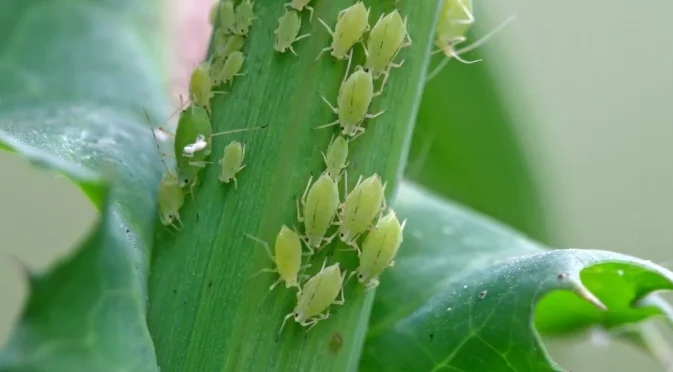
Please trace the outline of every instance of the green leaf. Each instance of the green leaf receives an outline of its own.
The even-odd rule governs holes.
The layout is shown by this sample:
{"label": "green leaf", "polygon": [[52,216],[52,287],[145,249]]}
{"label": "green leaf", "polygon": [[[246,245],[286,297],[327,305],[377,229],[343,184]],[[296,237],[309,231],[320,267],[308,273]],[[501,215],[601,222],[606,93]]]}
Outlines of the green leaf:
{"label": "green leaf", "polygon": [[147,280],[153,229],[156,217],[156,193],[159,176],[157,151],[143,113],[142,106],[152,113],[166,111],[166,101],[162,93],[156,53],[144,40],[157,20],[153,2],[99,0],[95,1],[33,1],[11,0],[0,5],[0,103],[0,142],[2,148],[12,151],[45,169],[63,174],[78,184],[100,209],[100,219],[88,237],[70,256],[45,273],[30,273],[30,294],[17,328],[0,356],[0,369],[11,371],[45,370],[56,371],[88,370],[93,371],[158,371],[154,350],[146,324]]}
{"label": "green leaf", "polygon": [[[502,58],[517,58],[511,55],[484,56],[484,49],[489,48],[488,44],[463,57],[472,60],[483,58],[483,62],[467,65],[452,59],[441,73],[426,84],[412,143],[406,177],[440,194],[498,219],[538,239],[544,240],[548,235],[542,197],[519,132],[521,117],[515,117],[508,104],[517,98],[501,96],[506,91],[500,87],[496,74],[507,74],[502,67]],[[467,40],[477,40],[494,26],[479,22],[479,17],[474,27],[483,32],[470,32]],[[441,54],[434,58],[432,66],[436,65],[444,58]],[[497,36],[488,43],[497,43]],[[477,15],[482,14],[477,8]]]}
{"label": "green leaf", "polygon": [[[398,214],[408,219],[403,246],[395,266],[387,271],[378,290],[361,365],[363,371],[441,370],[454,371],[559,371],[559,366],[549,359],[533,325],[535,312],[548,325],[552,319],[572,320],[573,326],[598,325],[610,326],[635,322],[663,313],[661,307],[637,303],[657,289],[673,289],[673,273],[652,263],[612,252],[573,249],[549,251],[519,234],[485,217],[451,203],[444,202],[414,186],[403,186],[395,202]],[[578,306],[586,311],[573,312]],[[541,306],[535,306],[541,298]]]}
{"label": "green leaf", "polygon": [[[313,21],[309,24],[309,12],[302,12],[302,34],[311,32],[311,36],[293,45],[299,56],[273,52],[274,32],[284,11],[283,2],[255,2],[255,21],[245,45],[244,76],[237,77],[231,86],[221,87],[230,93],[215,98],[212,111],[214,131],[268,124],[266,129],[213,140],[212,161],[221,157],[224,146],[233,139],[245,142],[247,167],[238,175],[238,188],[218,183],[218,167],[207,167],[202,174],[202,182],[195,195],[195,203],[188,199],[182,211],[184,229],[176,234],[163,231],[157,239],[150,280],[150,305],[148,322],[155,341],[159,363],[163,369],[197,371],[226,370],[255,370],[271,366],[278,370],[348,371],[357,367],[373,295],[356,291],[355,280],[346,289],[346,306],[332,306],[331,316],[308,333],[297,324],[289,322],[280,336],[276,336],[284,316],[292,310],[295,303],[295,291],[279,287],[269,294],[268,287],[278,278],[271,274],[248,279],[250,275],[272,264],[262,249],[243,235],[249,233],[272,244],[282,224],[297,225],[295,200],[302,195],[311,174],[316,176],[324,170],[322,155],[337,128],[316,130],[312,128],[334,121],[336,117],[321,100],[320,94],[335,102],[347,61],[335,61],[328,53],[315,60],[321,49],[329,45],[331,38],[319,22],[320,18],[333,25],[339,11],[353,4],[351,0],[315,1]],[[402,51],[399,58],[405,59],[403,67],[393,70],[383,96],[374,100],[369,112],[387,111],[378,118],[365,122],[366,132],[350,145],[348,176],[351,189],[360,175],[367,177],[375,172],[388,182],[387,195],[392,195],[401,174],[421,94],[439,1],[427,2],[423,6],[403,1],[398,4],[402,16],[408,16],[408,29],[414,45]],[[343,245],[333,244],[323,251],[335,253],[330,262],[337,260],[348,270],[355,269],[357,258],[353,252],[337,252]],[[372,24],[384,10],[391,11],[390,0],[379,0],[366,3],[373,8],[369,16]],[[311,259],[310,275],[320,269],[325,253]],[[357,45],[353,65],[365,62]]]}

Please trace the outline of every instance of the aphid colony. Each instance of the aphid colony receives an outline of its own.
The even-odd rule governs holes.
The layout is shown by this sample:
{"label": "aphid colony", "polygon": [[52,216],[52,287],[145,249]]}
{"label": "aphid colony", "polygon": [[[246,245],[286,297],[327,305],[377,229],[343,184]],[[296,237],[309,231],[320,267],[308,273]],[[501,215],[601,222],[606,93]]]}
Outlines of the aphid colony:
{"label": "aphid colony", "polygon": [[[192,72],[189,84],[189,100],[179,107],[189,106],[181,111],[175,134],[159,126],[159,131],[168,135],[173,141],[173,154],[162,154],[165,171],[160,183],[159,196],[159,213],[162,224],[178,228],[182,225],[180,215],[186,193],[193,193],[201,170],[214,162],[208,160],[211,153],[212,137],[263,128],[264,127],[242,128],[213,134],[210,116],[210,102],[216,93],[226,93],[214,90],[219,85],[232,83],[235,77],[239,76],[245,59],[241,51],[245,43],[245,39],[255,18],[253,10],[254,3],[249,0],[244,0],[235,6],[231,0],[224,0],[216,4],[211,12],[211,22],[218,25],[215,37],[214,54],[211,61],[199,64]],[[222,156],[217,162],[220,167],[219,179],[223,184],[234,183],[234,188],[238,186],[236,175],[244,168],[245,145],[237,141],[233,141],[224,148]],[[175,166],[170,168],[163,159],[164,156],[174,160]]]}
{"label": "aphid colony", "polygon": [[[321,98],[337,116],[337,121],[316,128],[339,126],[339,133],[332,137],[328,147],[322,154],[325,164],[324,172],[315,178],[311,176],[301,197],[297,202],[297,221],[304,228],[298,231],[282,224],[276,236],[273,248],[265,241],[251,235],[244,235],[262,246],[275,267],[263,269],[254,275],[267,272],[278,273],[278,278],[268,289],[272,290],[280,283],[297,289],[296,306],[283,320],[281,331],[290,317],[309,329],[330,315],[329,306],[343,304],[345,300],[343,288],[348,280],[354,276],[367,289],[378,287],[380,275],[391,266],[402,243],[405,221],[400,222],[393,210],[387,210],[385,198],[386,185],[378,174],[359,178],[352,190],[348,190],[347,175],[349,144],[365,132],[363,120],[376,118],[384,112],[369,114],[372,99],[382,93],[392,69],[402,67],[403,60],[396,61],[398,53],[412,43],[405,20],[397,9],[381,15],[372,27],[369,23],[369,10],[361,0],[339,12],[333,29],[323,19],[319,20],[331,37],[331,43],[319,52],[317,59],[327,52],[337,61],[348,61],[334,107],[326,97]],[[167,166],[160,185],[159,212],[162,224],[181,227],[180,212],[186,193],[193,193],[201,170],[213,163],[207,159],[211,152],[211,139],[216,136],[260,128],[244,128],[213,134],[210,119],[210,101],[218,91],[213,90],[219,85],[230,84],[241,71],[245,58],[241,51],[254,19],[253,2],[244,0],[236,5],[232,0],[222,0],[212,9],[211,22],[216,26],[213,58],[197,67],[191,75],[189,106],[181,112],[174,138],[175,170]],[[301,23],[300,11],[308,10],[312,19],[314,9],[309,6],[310,0],[293,0],[286,5],[275,32],[274,50],[279,53],[289,51],[296,55],[293,44],[311,34],[300,35]],[[302,264],[302,258],[323,250],[335,240],[359,255],[359,265],[348,274],[338,261],[328,266],[326,258],[317,274],[310,276],[302,272],[312,264]],[[245,145],[234,140],[226,146],[219,161],[221,182],[237,184],[236,174],[244,168]],[[365,60],[351,71],[354,46],[362,45]],[[374,92],[374,82],[382,78],[378,92]],[[343,179],[343,193],[338,190]]]}
{"label": "aphid colony", "polygon": [[[326,258],[320,270],[306,281],[302,280],[301,268],[306,268],[311,264],[302,265],[302,256],[311,256],[324,249],[336,238],[359,255],[359,265],[348,277],[356,276],[366,289],[375,288],[379,283],[379,277],[386,268],[394,265],[394,259],[401,244],[404,225],[392,210],[386,212],[385,185],[377,173],[364,179],[361,175],[350,193],[345,170],[348,166],[349,143],[365,132],[362,124],[365,119],[372,119],[384,113],[369,114],[369,108],[373,98],[382,93],[392,67],[401,67],[402,61],[394,62],[400,51],[411,44],[404,19],[397,10],[381,15],[372,28],[369,24],[369,10],[361,0],[338,13],[334,31],[324,20],[318,19],[332,38],[330,45],[321,50],[316,59],[327,52],[338,61],[348,60],[346,71],[339,90],[336,107],[325,97],[320,97],[338,117],[336,121],[315,128],[339,126],[340,134],[333,136],[326,151],[322,153],[326,170],[316,179],[310,177],[300,200],[297,200],[297,219],[303,227],[303,232],[294,231],[283,224],[277,236],[273,255],[265,241],[249,236],[263,245],[276,267],[262,271],[278,273],[279,278],[269,289],[284,281],[287,288],[297,287],[296,307],[283,320],[281,331],[290,318],[309,329],[330,316],[330,305],[342,305],[345,300],[343,288],[347,274],[338,261],[328,266]],[[279,19],[274,49],[281,53],[288,50],[297,55],[291,44],[310,35],[299,36],[301,24],[298,12],[305,8],[309,9],[307,0],[295,0],[285,5],[291,7]],[[357,43],[362,44],[366,60],[351,73],[350,69],[353,58],[353,49]],[[383,77],[379,92],[374,93],[374,81]],[[343,174],[345,192],[340,195],[338,186]],[[302,242],[308,252],[302,253]],[[366,45],[364,38],[369,31]],[[358,243],[363,236],[362,245]]]}

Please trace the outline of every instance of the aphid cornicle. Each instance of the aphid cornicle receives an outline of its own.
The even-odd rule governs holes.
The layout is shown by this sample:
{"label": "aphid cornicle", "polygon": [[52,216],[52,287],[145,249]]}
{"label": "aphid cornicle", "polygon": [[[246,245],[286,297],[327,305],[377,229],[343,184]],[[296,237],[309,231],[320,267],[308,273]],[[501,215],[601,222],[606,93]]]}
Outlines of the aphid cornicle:
{"label": "aphid cornicle", "polygon": [[269,257],[274,263],[276,267],[272,269],[267,268],[261,270],[253,276],[266,272],[278,273],[279,279],[270,286],[268,290],[272,290],[281,282],[285,283],[286,288],[295,287],[298,289],[298,293],[301,293],[301,288],[299,284],[299,271],[303,268],[309,267],[310,265],[301,266],[302,251],[300,239],[296,232],[284,225],[282,225],[281,229],[276,238],[274,248],[274,255],[270,249],[268,243],[253,236],[244,234],[249,238],[257,242],[263,246]]}
{"label": "aphid cornicle", "polygon": [[[341,206],[338,215],[339,220],[337,223],[339,226],[338,233],[340,240],[359,251],[356,241],[361,234],[371,227],[373,220],[386,208],[385,197],[385,186],[382,182],[379,174],[374,174],[363,181],[361,176],[353,190],[349,193]],[[347,179],[345,183],[347,186]]]}
{"label": "aphid cornicle", "polygon": [[351,52],[351,49],[357,42],[362,41],[363,34],[370,29],[368,21],[369,11],[361,0],[350,7],[342,10],[338,15],[334,32],[321,18],[319,21],[327,30],[333,39],[331,46],[325,48],[321,51],[316,60],[326,51],[331,51],[332,56],[340,60],[348,59]]}
{"label": "aphid cornicle", "polygon": [[302,11],[305,8],[309,10],[310,14],[309,20],[312,20],[313,13],[314,9],[308,5],[311,1],[312,0],[293,0],[290,2],[285,4],[285,7],[290,7],[298,11]]}
{"label": "aphid cornicle", "polygon": [[247,36],[250,27],[255,19],[253,7],[254,7],[254,3],[249,0],[244,0],[236,6],[235,13],[235,26],[233,32],[234,34],[243,36]]}
{"label": "aphid cornicle", "polygon": [[297,214],[299,221],[304,223],[304,235],[302,237],[312,255],[315,249],[319,250],[331,241],[333,237],[325,237],[328,229],[332,224],[340,202],[339,197],[338,186],[331,177],[324,173],[311,185],[312,177],[310,178],[301,200],[303,208],[303,213],[300,213],[299,201],[297,201]]}
{"label": "aphid cornicle", "polygon": [[366,119],[373,119],[384,113],[384,110],[375,114],[367,114],[369,107],[374,96],[373,89],[373,81],[371,72],[365,70],[358,66],[355,72],[342,82],[337,100],[337,107],[332,106],[330,102],[323,96],[320,96],[326,104],[338,115],[338,119],[331,123],[315,128],[318,129],[336,125],[340,125],[342,135],[355,138],[360,135],[366,130],[360,124]]}
{"label": "aphid cornicle", "polygon": [[412,44],[411,39],[407,31],[406,20],[402,18],[398,11],[395,10],[384,16],[382,15],[369,33],[366,50],[366,55],[365,69],[370,70],[375,80],[384,74],[385,78],[379,90],[383,90],[391,67],[401,67],[404,62],[394,63],[393,61],[401,49]]}
{"label": "aphid cornicle", "polygon": [[222,0],[220,5],[219,12],[219,20],[220,28],[224,33],[229,34],[233,34],[236,26],[236,13],[234,7],[233,1],[229,0]]}
{"label": "aphid cornicle", "polygon": [[336,182],[338,182],[340,178],[342,170],[348,166],[349,162],[347,161],[348,155],[348,141],[342,136],[339,135],[331,141],[326,153],[322,153],[326,166],[325,173],[331,177]]}
{"label": "aphid cornicle", "polygon": [[301,36],[298,36],[301,26],[301,22],[298,13],[295,11],[291,10],[285,12],[278,20],[279,24],[278,28],[273,32],[276,34],[276,41],[273,49],[278,52],[283,53],[289,49],[293,54],[297,55],[297,54],[292,47],[292,44],[297,41],[310,36],[310,34],[306,34]]}
{"label": "aphid cornicle", "polygon": [[394,266],[394,259],[403,240],[403,230],[407,220],[400,223],[395,213],[391,210],[388,214],[381,218],[365,239],[362,245],[362,250],[359,259],[359,265],[355,272],[350,275],[357,275],[358,280],[368,289],[375,288],[379,283],[378,278],[386,268]]}
{"label": "aphid cornicle", "polygon": [[223,156],[219,163],[221,166],[220,176],[218,177],[221,182],[226,183],[233,181],[236,188],[237,188],[237,183],[236,174],[247,166],[242,164],[245,156],[245,145],[237,141],[233,141],[225,147]]}
{"label": "aphid cornicle", "polygon": [[[308,326],[307,332],[320,321],[328,318],[330,314],[329,309],[330,305],[343,305],[344,301],[343,285],[346,272],[342,275],[338,262],[325,268],[326,260],[325,260],[321,269],[317,274],[309,279],[304,285],[301,293],[297,293],[297,304],[291,313],[286,315],[280,328],[279,333],[283,330],[285,324],[288,319],[292,318],[303,327]],[[339,293],[341,293],[341,299],[337,300]]]}

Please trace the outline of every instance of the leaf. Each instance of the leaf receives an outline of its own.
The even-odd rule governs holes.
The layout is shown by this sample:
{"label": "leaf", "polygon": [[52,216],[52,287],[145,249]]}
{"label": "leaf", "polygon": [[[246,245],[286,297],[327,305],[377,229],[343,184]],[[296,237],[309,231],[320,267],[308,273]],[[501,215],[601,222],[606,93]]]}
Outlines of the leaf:
{"label": "leaf", "polygon": [[[377,295],[360,367],[362,371],[448,370],[453,371],[552,371],[561,370],[547,355],[533,326],[534,312],[542,319],[565,318],[581,324],[615,325],[635,322],[663,313],[659,307],[633,305],[654,290],[673,288],[673,273],[650,262],[606,251],[568,249],[549,251],[519,234],[485,217],[451,203],[444,202],[414,186],[406,185],[401,188],[396,201],[397,212],[408,220],[404,242],[395,266],[384,274]],[[536,306],[539,300],[562,293],[564,298],[556,297],[558,308]],[[579,304],[590,311],[575,314],[567,308]]]}
{"label": "leaf", "polygon": [[[539,187],[533,176],[533,169],[518,131],[520,117],[515,117],[508,104],[515,100],[516,93],[503,98],[505,87],[500,87],[496,74],[507,74],[502,59],[517,57],[513,55],[500,55],[496,58],[483,55],[491,43],[498,43],[497,34],[490,42],[464,57],[470,60],[484,58],[483,62],[467,65],[452,59],[437,77],[427,83],[425,88],[412,143],[406,177],[442,195],[476,209],[525,232],[535,238],[545,240],[548,236],[545,214]],[[477,21],[474,28],[483,32],[471,32],[468,36],[468,42],[476,40],[495,26],[480,22],[482,12],[477,9]],[[433,67],[444,57],[440,53],[434,60]],[[485,4],[475,1],[475,6],[483,8]]]}
{"label": "leaf", "polygon": [[[296,323],[288,322],[282,334],[277,336],[284,316],[291,311],[295,303],[295,292],[280,286],[269,294],[268,288],[278,277],[270,273],[250,279],[251,274],[272,265],[262,248],[244,236],[246,232],[272,244],[282,224],[298,226],[295,200],[301,196],[311,175],[318,176],[324,169],[322,155],[337,128],[316,130],[312,128],[334,121],[336,117],[321,100],[320,94],[335,102],[347,61],[336,61],[328,53],[316,61],[320,50],[329,45],[331,39],[319,22],[318,17],[333,26],[339,11],[353,4],[351,0],[315,1],[313,21],[309,24],[307,10],[301,13],[303,28],[300,34],[311,33],[310,37],[293,44],[298,56],[273,52],[274,32],[284,11],[283,2],[256,2],[254,22],[243,50],[246,60],[241,75],[231,85],[218,88],[229,92],[214,99],[212,113],[214,131],[269,124],[266,129],[213,139],[212,161],[217,161],[228,141],[239,140],[246,144],[246,168],[238,175],[238,186],[219,184],[217,166],[205,168],[193,203],[189,197],[181,213],[185,228],[178,232],[169,232],[162,228],[156,242],[150,278],[150,305],[148,321],[162,369],[196,371],[227,370],[254,370],[272,366],[278,370],[296,370],[347,371],[357,367],[373,295],[356,291],[354,280],[346,289],[346,306],[332,306],[331,316],[308,333]],[[408,17],[408,29],[414,45],[402,51],[399,58],[405,60],[403,67],[393,70],[383,96],[374,100],[370,112],[386,111],[382,116],[365,123],[366,132],[350,145],[348,178],[351,189],[360,175],[367,177],[377,171],[387,183],[387,196],[392,196],[401,173],[422,88],[439,0],[420,7],[411,2],[398,2],[401,14]],[[355,268],[357,257],[353,252],[339,252],[343,245],[333,244],[323,250],[333,255],[328,262],[339,261],[348,271]],[[367,1],[371,5],[370,24],[385,10],[392,11],[390,0]],[[326,253],[311,258],[311,275],[319,269]],[[355,46],[354,64],[364,63],[360,46]]]}
{"label": "leaf", "polygon": [[29,273],[31,291],[17,328],[0,356],[0,369],[10,371],[42,370],[59,371],[85,370],[94,371],[158,371],[154,351],[146,323],[147,280],[152,234],[156,216],[156,191],[160,174],[156,166],[158,155],[141,106],[154,113],[166,110],[165,98],[162,94],[156,56],[141,35],[149,35],[154,21],[153,2],[113,1],[31,1],[11,0],[0,5],[0,102],[0,145],[47,170],[64,174],[79,185],[100,209],[100,220],[84,242],[68,257],[46,273]]}

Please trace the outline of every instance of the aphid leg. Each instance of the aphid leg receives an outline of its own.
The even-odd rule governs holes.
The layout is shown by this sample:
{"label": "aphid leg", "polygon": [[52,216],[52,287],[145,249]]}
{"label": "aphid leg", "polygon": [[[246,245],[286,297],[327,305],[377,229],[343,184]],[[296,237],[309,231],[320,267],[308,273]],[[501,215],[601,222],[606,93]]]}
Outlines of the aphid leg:
{"label": "aphid leg", "polygon": [[350,68],[352,60],[353,53],[353,49],[351,49],[349,53],[349,56],[346,71],[343,79],[342,82],[346,81]]}
{"label": "aphid leg", "polygon": [[309,22],[312,22],[313,12],[314,14],[314,9],[311,7],[307,5],[307,6],[304,7],[309,10]]}
{"label": "aphid leg", "polygon": [[283,329],[285,325],[287,320],[291,318],[295,315],[294,311],[289,313],[284,317],[284,319],[278,333],[279,335],[281,334]]}
{"label": "aphid leg", "polygon": [[373,119],[381,115],[386,111],[384,110],[381,111],[375,114],[367,114],[366,113],[365,118],[369,119]]}
{"label": "aphid leg", "polygon": [[213,164],[213,162],[199,161],[196,161],[192,162],[188,162],[189,165],[201,168],[205,168],[207,164],[208,165]]}
{"label": "aphid leg", "polygon": [[331,303],[334,305],[342,305],[345,303],[344,290],[344,280],[348,272],[344,271],[341,277],[341,291],[340,289],[341,296],[340,300],[336,300]]}
{"label": "aphid leg", "polygon": [[282,278],[278,278],[278,280],[277,280],[269,287],[269,291],[271,291],[279,284],[284,280]]}
{"label": "aphid leg", "polygon": [[267,124],[262,126],[249,128],[243,128],[225,131],[214,133],[210,135],[211,139],[213,137],[222,135],[235,133],[240,132],[257,130],[265,128],[269,125]]}
{"label": "aphid leg", "polygon": [[265,268],[249,276],[248,279],[250,279],[259,275],[263,273],[275,273],[278,271],[275,269]]}
{"label": "aphid leg", "polygon": [[373,289],[377,287],[380,283],[380,281],[378,279],[374,278],[372,279],[370,279],[365,285],[365,291],[368,291]]}
{"label": "aphid leg", "polygon": [[267,242],[260,239],[249,234],[245,233],[244,234],[245,236],[262,245],[271,261],[275,262],[275,258],[272,253],[270,248]]}
{"label": "aphid leg", "polygon": [[[292,43],[294,43],[302,39],[310,36],[312,34],[308,33],[310,34],[305,34],[297,37],[297,38],[294,39]],[[299,56],[298,55],[294,50],[291,44],[288,48],[295,56]]]}
{"label": "aphid leg", "polygon": [[[325,28],[332,37],[334,36],[334,31],[330,28],[328,24],[323,21],[322,19],[318,18],[318,20]],[[328,46],[327,50],[331,49]]]}
{"label": "aphid leg", "polygon": [[328,319],[330,315],[329,311],[323,314],[320,314],[312,318],[308,321],[302,324],[302,326],[309,326],[305,332],[309,332],[312,328],[316,326],[319,321]]}
{"label": "aphid leg", "polygon": [[392,260],[389,265],[388,267],[393,267],[395,266],[395,262],[396,261]]}
{"label": "aphid leg", "polygon": [[[321,95],[321,99],[326,103],[335,114],[338,114],[338,109],[331,104],[327,98]],[[332,125],[334,124],[329,124]]]}
{"label": "aphid leg", "polygon": [[302,215],[301,216],[300,207],[299,199],[296,199],[297,214],[297,218],[300,223],[304,221],[304,219]]}

